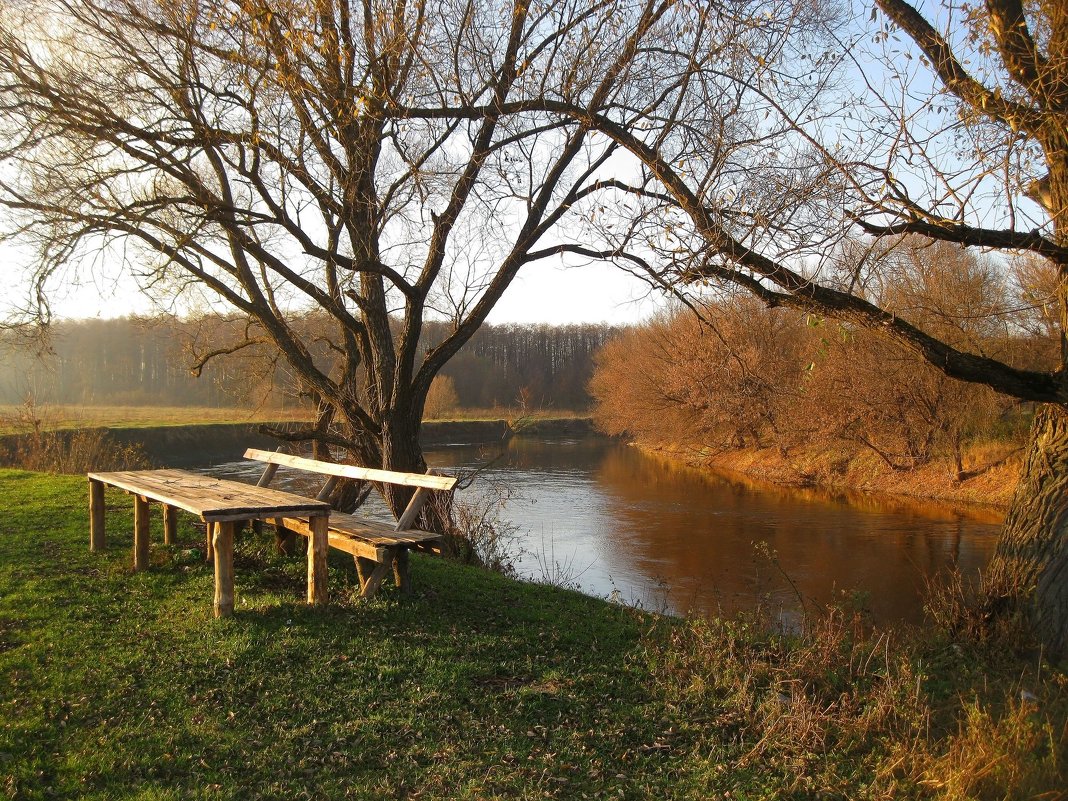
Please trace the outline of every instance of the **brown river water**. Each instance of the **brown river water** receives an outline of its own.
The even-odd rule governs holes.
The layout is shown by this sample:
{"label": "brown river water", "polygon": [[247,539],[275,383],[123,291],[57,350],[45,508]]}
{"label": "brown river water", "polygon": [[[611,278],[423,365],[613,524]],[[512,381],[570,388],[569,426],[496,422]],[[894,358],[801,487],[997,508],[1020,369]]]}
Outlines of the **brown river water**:
{"label": "brown river water", "polygon": [[[822,492],[783,489],[672,465],[613,440],[591,437],[574,440],[515,438],[502,444],[438,446],[426,450],[427,463],[445,470],[483,468],[461,497],[493,510],[507,533],[503,544],[520,577],[557,583],[661,613],[711,615],[761,607],[793,626],[803,610],[844,602],[864,608],[879,622],[921,621],[924,585],[952,567],[975,580],[993,552],[1000,521],[999,513]],[[250,480],[262,467],[241,462],[214,466],[211,472]]]}

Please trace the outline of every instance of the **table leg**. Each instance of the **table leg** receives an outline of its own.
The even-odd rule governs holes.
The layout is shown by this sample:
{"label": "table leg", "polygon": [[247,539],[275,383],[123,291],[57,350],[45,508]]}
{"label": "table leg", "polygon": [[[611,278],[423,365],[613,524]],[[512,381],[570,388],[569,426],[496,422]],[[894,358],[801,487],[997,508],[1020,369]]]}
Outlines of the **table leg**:
{"label": "table leg", "polygon": [[209,531],[213,531],[213,544],[215,575],[214,613],[217,618],[233,616],[234,607],[234,587],[233,548],[235,524],[232,520],[227,522],[208,523]]}
{"label": "table leg", "polygon": [[328,548],[328,535],[329,519],[328,515],[316,515],[309,518],[309,526],[311,534],[308,552],[308,574],[307,603],[315,605],[327,604],[328,598],[327,582],[328,572],[327,562]]}
{"label": "table leg", "polygon": [[106,545],[105,526],[105,506],[104,483],[90,478],[89,482],[90,504],[90,552],[103,551]]}
{"label": "table leg", "polygon": [[163,518],[164,544],[169,545],[173,545],[176,541],[177,519],[177,508],[168,504],[163,504]]}
{"label": "table leg", "polygon": [[149,568],[149,502],[144,496],[134,495],[134,537],[133,570],[137,572]]}
{"label": "table leg", "polygon": [[211,564],[214,560],[214,529],[218,524],[211,522],[206,522],[205,526],[206,532],[205,561]]}

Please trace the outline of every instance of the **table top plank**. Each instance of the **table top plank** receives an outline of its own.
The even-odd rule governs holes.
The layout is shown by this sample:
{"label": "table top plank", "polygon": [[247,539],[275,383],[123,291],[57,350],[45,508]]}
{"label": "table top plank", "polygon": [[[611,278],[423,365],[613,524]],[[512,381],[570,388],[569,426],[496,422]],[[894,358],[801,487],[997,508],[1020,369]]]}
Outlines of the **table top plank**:
{"label": "table top plank", "polygon": [[327,514],[330,510],[330,504],[280,490],[265,488],[176,469],[88,473],[88,478],[147,498],[183,509],[211,522],[278,517],[287,513],[304,514]]}

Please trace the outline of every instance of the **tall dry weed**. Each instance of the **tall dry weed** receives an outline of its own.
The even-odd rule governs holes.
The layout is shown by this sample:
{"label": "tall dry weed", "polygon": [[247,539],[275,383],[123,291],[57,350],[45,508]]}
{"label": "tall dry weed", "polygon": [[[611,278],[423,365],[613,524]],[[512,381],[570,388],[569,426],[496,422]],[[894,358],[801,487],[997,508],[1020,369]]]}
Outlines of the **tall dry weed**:
{"label": "tall dry weed", "polygon": [[13,432],[0,447],[0,464],[32,471],[66,474],[75,474],[93,471],[136,469],[150,466],[150,461],[140,446],[119,444],[110,438],[105,430],[95,428],[75,429],[63,426],[61,421],[50,419],[31,398],[0,422],[0,427]]}

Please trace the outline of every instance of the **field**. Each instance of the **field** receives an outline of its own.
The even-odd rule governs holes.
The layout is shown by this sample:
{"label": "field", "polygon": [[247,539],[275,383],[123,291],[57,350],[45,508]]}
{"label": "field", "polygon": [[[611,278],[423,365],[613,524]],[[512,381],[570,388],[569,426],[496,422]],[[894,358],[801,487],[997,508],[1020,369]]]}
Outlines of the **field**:
{"label": "field", "polygon": [[162,546],[155,519],[151,570],[130,573],[131,517],[128,497],[108,492],[109,550],[88,553],[85,479],[0,469],[0,796],[12,799],[479,798],[648,799],[777,798],[1055,798],[1068,783],[1068,678],[1023,642],[948,635],[940,625],[901,634],[874,633],[848,612],[832,613],[801,636],[772,635],[752,620],[683,621],[660,618],[560,589],[516,582],[494,573],[433,558],[413,559],[414,597],[402,598],[389,587],[371,602],[357,600],[351,561],[331,561],[332,604],[319,612],[303,605],[304,561],[275,554],[269,536],[244,535],[236,549],[237,615],[223,622],[211,618],[212,571],[202,562],[202,532],[182,516],[177,546]]}
{"label": "field", "polygon": [[[0,434],[26,432],[31,426],[30,417],[37,417],[45,430],[94,427],[127,428],[190,425],[213,423],[247,423],[311,420],[311,412],[304,409],[190,407],[44,404],[31,407],[12,404],[0,404]],[[491,409],[457,410],[441,417],[440,421],[547,419],[568,419],[584,416],[579,412],[551,410],[530,411],[503,407]]]}

